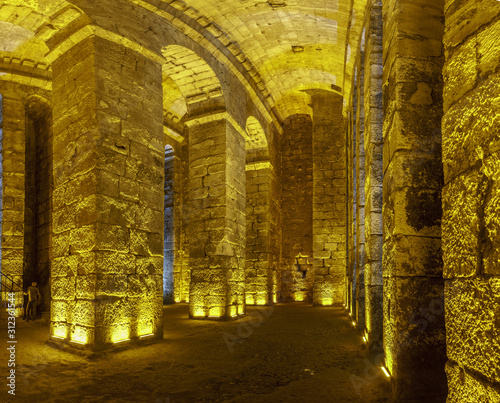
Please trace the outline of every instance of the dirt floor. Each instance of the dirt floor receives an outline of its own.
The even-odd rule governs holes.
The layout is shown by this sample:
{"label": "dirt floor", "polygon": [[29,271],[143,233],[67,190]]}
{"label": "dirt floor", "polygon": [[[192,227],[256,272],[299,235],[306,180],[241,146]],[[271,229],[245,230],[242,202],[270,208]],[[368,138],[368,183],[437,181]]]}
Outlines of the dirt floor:
{"label": "dirt floor", "polygon": [[[247,318],[232,322],[197,321],[188,319],[188,308],[185,304],[166,306],[164,310],[164,340],[147,346],[85,357],[67,352],[48,344],[48,325],[38,321],[28,323],[18,320],[16,332],[16,397],[8,395],[5,381],[0,388],[0,402],[16,401],[25,402],[142,402],[163,403],[188,402],[390,402],[390,386],[380,369],[373,365],[375,359],[363,348],[361,335],[351,327],[348,317],[342,308],[321,308],[302,303],[294,303],[262,308],[247,307]],[[5,346],[0,353],[1,375],[4,381],[8,375],[8,356]],[[0,328],[0,341],[7,346],[7,329],[4,321]]]}

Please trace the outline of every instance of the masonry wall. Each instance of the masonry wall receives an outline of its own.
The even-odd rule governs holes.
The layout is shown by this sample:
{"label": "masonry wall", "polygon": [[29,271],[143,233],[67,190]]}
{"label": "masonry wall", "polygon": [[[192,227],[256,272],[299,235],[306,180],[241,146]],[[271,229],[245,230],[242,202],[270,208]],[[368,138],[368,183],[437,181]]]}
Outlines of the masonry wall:
{"label": "masonry wall", "polygon": [[167,148],[170,147],[171,162],[166,167],[170,166],[169,173],[164,177],[172,179],[168,188],[171,193],[171,198],[169,204],[172,209],[166,212],[173,220],[173,228],[167,228],[167,223],[164,230],[173,232],[172,236],[173,242],[173,302],[189,302],[189,281],[190,281],[188,240],[187,233],[187,224],[189,217],[187,204],[188,196],[188,147],[186,139],[181,142],[177,141],[171,137],[165,135],[164,142]]}
{"label": "masonry wall", "polygon": [[173,149],[169,146],[165,147],[165,162],[164,199],[164,244],[163,248],[164,252],[163,271],[163,304],[175,302],[174,277],[175,253],[175,201],[176,197],[175,186],[175,166],[176,160]]}
{"label": "masonry wall", "polygon": [[[3,169],[2,182],[2,273],[12,277],[17,284],[27,287],[33,281],[38,281],[42,287],[44,302],[43,310],[49,309],[47,303],[50,299],[50,293],[48,289],[48,247],[50,243],[50,216],[48,218],[47,203],[43,203],[42,216],[38,218],[38,225],[42,226],[38,244],[36,240],[36,235],[33,230],[37,224],[33,212],[27,217],[25,213],[26,193],[29,197],[33,195],[33,184],[29,192],[25,191],[27,178],[25,165],[26,155],[26,142],[25,135],[27,127],[27,114],[25,106],[30,103],[33,113],[37,112],[47,120],[41,135],[47,134],[39,144],[43,147],[50,143],[50,112],[47,101],[51,97],[47,92],[39,88],[0,81],[0,92],[3,97],[3,117],[2,160]],[[48,176],[51,171],[49,160],[49,147],[39,151],[43,164],[38,167],[44,170],[37,174],[44,176],[44,197],[47,202],[49,182]],[[44,261],[37,266],[32,256],[37,244]],[[28,182],[34,184],[36,167],[32,165]],[[26,220],[30,227],[27,234],[29,239],[28,245],[25,244]],[[21,306],[23,296],[19,296],[17,303]],[[36,150],[32,148],[31,153],[35,154]],[[37,208],[33,203],[31,209]],[[39,268],[43,272],[38,274]],[[32,102],[27,101],[32,98]]]}
{"label": "masonry wall", "polygon": [[17,284],[23,285],[24,249],[24,203],[25,169],[24,165],[25,155],[24,126],[25,118],[24,101],[15,84],[3,84],[1,90],[3,97],[3,137],[2,142],[3,160],[2,240],[2,273],[12,277]]}
{"label": "masonry wall", "polygon": [[270,217],[270,230],[269,234],[270,246],[270,256],[269,269],[270,271],[268,279],[270,283],[269,287],[272,291],[272,302],[278,302],[282,276],[280,274],[282,254],[282,233],[283,229],[282,224],[282,181],[283,174],[281,156],[281,136],[277,129],[271,123],[269,127],[268,146],[271,166],[270,199],[269,211]]}
{"label": "masonry wall", "polygon": [[96,350],[110,347],[114,343],[147,335],[162,339],[162,301],[164,190],[164,150],[163,146],[161,68],[159,64],[123,46],[96,36],[84,40],[63,54],[53,63],[54,79],[54,128],[53,256],[52,279],[51,336],[71,343],[84,344]]}
{"label": "masonry wall", "polygon": [[[441,244],[441,194],[442,184],[441,137],[440,127],[443,110],[442,96],[443,88],[441,72],[444,60],[442,41],[444,8],[443,2],[430,1],[389,0],[383,2],[383,31],[384,65],[383,74],[384,116],[383,131],[384,141],[383,164],[384,168],[383,187],[383,245],[384,351],[396,399],[425,399],[445,397],[447,393],[444,366],[446,355],[443,303],[443,288]],[[365,149],[371,144],[365,141]]]}
{"label": "masonry wall", "polygon": [[356,131],[357,97],[354,93],[352,101],[352,111],[348,114],[346,143],[347,151],[347,180],[348,184],[347,195],[347,221],[347,251],[346,290],[345,305],[352,315],[356,316],[356,306],[355,302],[356,284],[356,270],[357,272],[356,261],[357,258],[356,253],[356,219],[357,207],[356,196],[357,192],[356,175],[356,160],[357,158],[355,145],[356,141]]}
{"label": "masonry wall", "polygon": [[41,100],[36,97],[28,97],[26,104],[25,137],[25,161],[26,173],[25,178],[24,257],[24,278],[30,285],[32,281],[36,281],[42,296],[42,302],[38,308],[38,312],[50,311],[50,256],[52,225],[52,191],[53,187],[52,160],[52,116],[50,108],[46,100]]}
{"label": "masonry wall", "polygon": [[310,115],[295,115],[286,119],[283,124],[283,134],[281,143],[282,163],[282,204],[283,220],[282,249],[281,288],[280,301],[300,301],[312,299],[313,268],[312,221],[312,168],[312,121]]}
{"label": "masonry wall", "polygon": [[500,63],[500,48],[497,41],[500,36],[500,4],[495,1],[445,1],[446,26],[444,40],[446,61],[444,71],[443,163],[444,167],[443,212],[443,226],[442,231],[445,286],[447,362],[446,369],[449,389],[448,402],[480,401],[489,402],[500,401],[500,267],[500,224],[498,218],[500,214],[500,105],[499,101],[500,73],[498,67]]}
{"label": "masonry wall", "polygon": [[190,318],[201,318],[228,319],[244,314],[245,306],[244,295],[245,279],[245,240],[246,230],[245,207],[246,202],[245,177],[245,142],[243,136],[223,117],[209,117],[205,120],[193,121],[189,128],[189,203],[191,212],[188,224],[189,248],[189,261],[191,268],[190,295]]}
{"label": "masonry wall", "polygon": [[364,164],[364,185],[363,194],[365,199],[363,212],[364,218],[365,246],[364,294],[366,322],[366,328],[370,346],[380,350],[382,346],[383,330],[383,302],[382,251],[383,237],[382,214],[383,156],[383,120],[382,77],[382,34],[383,29],[381,1],[371,1],[367,15],[365,30],[365,43],[363,73],[364,125],[362,149]]}
{"label": "masonry wall", "polygon": [[340,95],[330,92],[319,92],[312,95],[313,118],[313,240],[314,276],[313,303],[317,305],[340,305],[344,301],[347,239],[347,222],[346,213],[347,209],[346,148],[346,124],[342,115],[343,99]]}
{"label": "masonry wall", "polygon": [[355,310],[356,314],[355,318],[358,328],[365,329],[365,238],[365,152],[364,145],[365,123],[364,96],[364,53],[362,50],[359,61],[356,88],[356,122],[355,126],[356,130],[353,147],[354,147],[355,161],[355,177],[354,181],[356,188],[354,193],[356,206],[355,229],[355,241],[356,287],[353,304],[356,306]]}
{"label": "masonry wall", "polygon": [[255,162],[247,162],[246,167],[246,219],[247,223],[246,244],[246,262],[245,277],[246,287],[245,292],[247,305],[264,305],[273,300],[273,274],[271,249],[271,202],[273,170],[270,161],[259,161]]}

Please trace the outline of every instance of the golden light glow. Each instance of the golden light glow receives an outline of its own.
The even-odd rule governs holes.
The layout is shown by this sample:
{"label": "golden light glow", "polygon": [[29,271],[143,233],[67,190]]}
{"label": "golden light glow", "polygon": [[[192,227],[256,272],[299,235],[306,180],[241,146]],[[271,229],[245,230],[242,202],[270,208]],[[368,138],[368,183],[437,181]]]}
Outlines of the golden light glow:
{"label": "golden light glow", "polygon": [[321,303],[323,306],[327,306],[332,305],[333,301],[333,299],[329,297],[325,298],[324,297],[321,301]]}
{"label": "golden light glow", "polygon": [[84,345],[88,343],[89,341],[88,329],[79,326],[75,326],[72,333],[71,338],[71,342]]}
{"label": "golden light glow", "polygon": [[267,302],[265,298],[263,297],[262,297],[258,299],[257,304],[258,305],[262,305],[260,306],[266,305]]}
{"label": "golden light glow", "polygon": [[118,340],[114,342],[113,343],[113,344],[117,344],[122,343],[128,341],[130,341],[130,339],[125,339],[121,340]]}
{"label": "golden light glow", "polygon": [[389,377],[390,379],[390,375],[387,369],[383,366],[381,368],[384,373],[388,379]]}
{"label": "golden light glow", "polygon": [[153,333],[153,325],[151,321],[147,321],[149,322],[143,322],[139,323],[138,330],[138,336],[151,334]]}
{"label": "golden light glow", "polygon": [[222,313],[223,309],[220,307],[211,307],[209,310],[209,317],[213,318],[215,317],[217,318],[222,316],[223,312]]}
{"label": "golden light glow", "polygon": [[193,315],[196,318],[202,318],[206,316],[204,308],[201,306],[197,306],[193,308],[195,309],[194,310]]}
{"label": "golden light glow", "polygon": [[114,325],[114,327],[112,331],[111,341],[114,343],[120,342],[125,340],[130,339],[130,329],[129,324],[117,324],[119,325]]}
{"label": "golden light glow", "polygon": [[230,306],[230,316],[233,317],[237,316],[238,312],[238,307],[236,306]]}
{"label": "golden light glow", "polygon": [[394,372],[393,371],[393,361],[392,350],[390,349],[386,349],[385,354],[385,366],[389,372],[390,373]]}
{"label": "golden light glow", "polygon": [[137,332],[138,336],[142,335],[154,333],[154,318],[152,313],[150,304],[146,303],[143,301],[140,306],[138,314],[139,320]]}
{"label": "golden light glow", "polygon": [[62,327],[62,326],[54,329],[54,333],[52,336],[52,337],[62,339],[66,339],[67,337],[67,328],[66,326]]}
{"label": "golden light glow", "polygon": [[366,336],[363,336],[363,339],[364,343],[367,343],[367,339]]}
{"label": "golden light glow", "polygon": [[141,335],[140,338],[141,339],[152,337],[155,335],[152,333],[150,334]]}
{"label": "golden light glow", "polygon": [[88,344],[86,342],[77,340],[71,340],[72,343],[74,343],[82,345]]}
{"label": "golden light glow", "polygon": [[304,301],[305,297],[304,293],[299,291],[295,293],[295,301],[301,302]]}

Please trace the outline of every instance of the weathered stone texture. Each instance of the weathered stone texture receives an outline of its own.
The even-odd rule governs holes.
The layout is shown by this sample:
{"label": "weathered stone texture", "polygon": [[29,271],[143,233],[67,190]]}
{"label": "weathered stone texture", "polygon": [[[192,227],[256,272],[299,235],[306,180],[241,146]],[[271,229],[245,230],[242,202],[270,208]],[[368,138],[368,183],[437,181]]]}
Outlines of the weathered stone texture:
{"label": "weathered stone texture", "polygon": [[[62,55],[54,63],[54,141],[53,256],[57,265],[52,283],[53,299],[77,306],[85,303],[87,308],[75,316],[69,308],[62,317],[60,312],[53,311],[52,322],[53,335],[72,341],[86,344],[95,349],[105,348],[118,341],[152,333],[157,337],[162,337],[162,265],[159,261],[163,255],[163,200],[159,191],[157,197],[139,198],[148,189],[163,187],[164,154],[162,140],[161,88],[145,88],[144,76],[154,77],[160,83],[161,68],[158,64],[124,47],[97,37],[84,40]],[[127,74],[117,77],[116,71],[127,70]],[[81,63],[73,65],[77,53]],[[89,322],[89,317],[95,317],[95,321]]]}
{"label": "weathered stone texture", "polygon": [[355,231],[356,237],[355,243],[356,281],[356,320],[359,328],[365,328],[366,302],[365,277],[366,251],[365,214],[366,210],[365,201],[366,199],[365,186],[366,177],[365,172],[366,155],[364,147],[365,128],[364,77],[364,52],[361,50],[358,68],[357,84],[356,88],[357,92],[356,121],[355,145],[355,176],[354,182],[356,187],[355,194],[356,215],[355,219],[356,227]]}
{"label": "weathered stone texture", "polygon": [[244,313],[245,305],[244,283],[245,279],[245,233],[246,229],[245,210],[245,156],[244,139],[225,118],[191,123],[189,129],[190,212],[192,213],[188,224],[189,244],[189,258],[191,269],[190,296],[190,316],[194,318],[221,318],[228,319]]}
{"label": "weathered stone texture", "polygon": [[343,98],[336,94],[330,93],[314,93],[312,97],[313,117],[313,246],[314,277],[313,303],[317,305],[324,305],[341,304],[344,299],[344,286],[346,255],[346,160],[345,127],[344,119],[342,115]]}
{"label": "weathered stone texture", "polygon": [[175,247],[175,225],[174,210],[176,196],[174,192],[175,186],[175,161],[174,150],[168,145],[165,150],[165,163],[164,202],[164,237],[163,254],[164,258],[163,267],[163,303],[172,303],[175,301],[174,294],[174,269]]}
{"label": "weathered stone texture", "polygon": [[500,401],[500,376],[498,363],[500,359],[499,300],[499,254],[500,250],[498,216],[500,212],[499,164],[499,101],[497,89],[500,75],[497,68],[500,55],[497,38],[500,34],[500,26],[496,17],[500,9],[498,2],[447,1],[445,37],[446,62],[443,72],[445,83],[444,117],[442,122],[443,138],[443,158],[445,185],[443,192],[443,253],[446,294],[447,373],[450,392],[447,402],[478,401]]}
{"label": "weathered stone texture", "polygon": [[486,279],[476,278],[472,279],[459,279],[448,281],[446,285],[446,304],[447,342],[448,358],[453,364],[457,364],[461,368],[481,374],[493,383],[500,384],[500,368],[498,364],[500,357],[500,334],[499,321],[500,309],[498,302],[500,295],[500,279],[496,278]]}
{"label": "weathered stone texture", "polygon": [[[384,53],[383,86],[384,92],[383,143],[383,199],[382,220],[373,220],[367,232],[383,234],[384,320],[384,349],[388,368],[393,378],[394,391],[397,399],[421,399],[443,396],[447,393],[444,365],[446,355],[443,304],[442,260],[440,250],[442,169],[441,160],[441,133],[439,129],[442,115],[442,94],[443,88],[441,71],[444,60],[442,45],[444,3],[425,0],[414,2],[400,0],[383,2],[383,45]],[[380,155],[380,145],[372,149],[367,148],[367,155]],[[367,243],[367,259],[379,256]],[[378,182],[382,175],[380,168],[371,174]],[[436,304],[441,304],[441,309],[430,315]]]}
{"label": "weathered stone texture", "polygon": [[284,301],[294,301],[311,300],[312,296],[313,269],[312,204],[313,191],[312,178],[313,173],[312,148],[312,121],[309,115],[295,115],[287,118],[283,124],[283,133],[281,145],[282,161],[282,201],[283,223],[282,246],[283,253],[281,275],[281,294],[280,299]]}
{"label": "weathered stone texture", "polygon": [[500,388],[496,385],[486,382],[481,377],[475,376],[475,374],[464,371],[461,367],[448,361],[446,365],[446,371],[448,379],[448,385],[449,393],[447,398],[447,402],[495,402],[500,401]]}
{"label": "weathered stone texture", "polygon": [[247,305],[264,305],[273,300],[273,286],[270,248],[271,212],[271,198],[272,192],[271,185],[273,174],[273,168],[268,160],[259,162],[247,163],[246,168],[246,218],[247,222],[246,243],[245,295]]}

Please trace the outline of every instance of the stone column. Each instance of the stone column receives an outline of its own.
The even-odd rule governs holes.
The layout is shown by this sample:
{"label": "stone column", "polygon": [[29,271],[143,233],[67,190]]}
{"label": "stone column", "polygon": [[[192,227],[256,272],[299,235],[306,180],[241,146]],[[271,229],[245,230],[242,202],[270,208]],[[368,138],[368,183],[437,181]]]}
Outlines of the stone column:
{"label": "stone column", "polygon": [[363,143],[365,159],[364,171],[365,175],[365,208],[364,212],[365,228],[365,290],[366,312],[366,330],[368,335],[369,345],[377,350],[381,350],[383,334],[383,292],[382,259],[383,239],[382,214],[383,160],[383,110],[382,87],[382,32],[383,28],[382,15],[382,5],[380,0],[373,0],[365,29],[364,97],[365,126]]}
{"label": "stone column", "polygon": [[[384,234],[383,258],[384,332],[384,347],[387,367],[391,375],[397,400],[425,400],[447,395],[444,365],[446,360],[444,315],[435,308],[443,303],[443,289],[441,243],[441,206],[442,172],[441,154],[442,80],[443,52],[442,48],[443,28],[443,2],[431,0],[388,0],[383,2],[384,35],[383,39],[384,57],[383,81],[384,85],[384,121],[383,126],[384,148],[383,208]],[[367,161],[378,155],[380,148],[371,141],[365,141]],[[367,207],[369,193],[376,191],[369,186],[375,173],[367,172]],[[380,230],[373,225],[366,230],[370,235]]]}
{"label": "stone column", "polygon": [[342,113],[343,105],[343,97],[331,92],[317,92],[312,95],[313,119],[313,265],[314,274],[313,301],[314,305],[327,305],[340,304],[344,301],[346,252],[346,192],[345,127]]}
{"label": "stone column", "polygon": [[172,147],[167,145],[165,148],[164,173],[165,177],[164,184],[164,240],[163,299],[164,304],[175,303],[174,277],[174,273],[176,246],[176,237],[178,236],[175,232],[175,222],[180,220],[175,215],[175,209],[179,195],[177,189],[176,165],[178,165],[178,160]]}
{"label": "stone column", "polygon": [[189,241],[187,231],[188,224],[190,219],[189,204],[189,153],[188,155],[189,146],[187,138],[187,133],[185,133],[185,140],[174,148],[176,157],[175,156],[174,203],[175,258],[174,261],[174,278],[175,302],[189,302],[189,287],[191,276],[189,262]]}
{"label": "stone column", "polygon": [[500,73],[498,69],[500,58],[498,39],[500,35],[500,2],[470,1],[453,2],[448,0],[445,4],[446,26],[444,40],[446,60],[443,72],[444,76],[443,161],[444,171],[443,208],[443,224],[442,231],[445,287],[447,360],[446,367],[449,392],[447,402],[500,402],[500,191],[500,105],[499,101]]}
{"label": "stone column", "polygon": [[355,193],[356,197],[356,242],[355,240],[356,248],[356,291],[355,296],[356,314],[355,318],[358,328],[365,329],[365,226],[365,160],[364,137],[365,130],[364,91],[364,51],[361,49],[358,67],[357,83],[356,88],[357,93],[356,118],[355,148],[356,160],[356,165],[355,169],[356,175],[355,181],[356,185],[356,189]]}
{"label": "stone column", "polygon": [[282,244],[281,293],[280,300],[284,302],[311,300],[314,275],[312,269],[312,179],[312,121],[310,115],[294,115],[288,117],[283,123],[283,135],[281,140],[282,164],[282,207],[283,221]]}
{"label": "stone column", "polygon": [[244,271],[245,267],[245,232],[246,228],[245,207],[245,139],[227,120],[224,112],[216,115],[195,119],[187,122],[189,134],[189,163],[190,217],[188,225],[189,245],[189,258],[191,269],[189,312],[191,318],[229,319],[245,313]]}
{"label": "stone column", "polygon": [[[23,101],[19,96],[18,91],[14,91],[10,88],[1,88],[3,112],[1,127],[2,131],[1,148],[2,189],[1,242],[1,271],[18,285],[23,288],[24,256],[24,230],[25,194],[25,141],[24,137],[25,125],[25,110]],[[16,298],[17,314],[22,316],[22,306],[23,298],[20,291]],[[10,280],[5,278],[1,280],[10,286]]]}
{"label": "stone column", "polygon": [[357,78],[357,73],[355,70],[354,88],[351,111],[347,116],[347,134],[346,138],[347,156],[347,181],[348,185],[347,194],[347,218],[348,222],[347,229],[348,233],[347,248],[348,252],[347,259],[346,277],[347,293],[344,297],[347,303],[346,305],[350,314],[356,316],[356,308],[355,297],[357,284],[356,283],[357,262],[356,225],[357,206],[356,201],[357,192],[356,171],[356,162],[357,158],[356,151],[356,127],[357,105],[357,93],[356,88]]}
{"label": "stone column", "polygon": [[97,36],[82,40],[53,62],[53,137],[54,153],[53,236],[51,334],[54,339],[87,346],[99,350],[130,339],[146,338],[163,338],[162,313],[164,158],[162,116],[161,64],[130,49]]}
{"label": "stone column", "polygon": [[273,301],[273,293],[271,243],[270,235],[271,229],[271,217],[272,191],[271,186],[273,175],[273,168],[270,161],[258,161],[246,163],[246,217],[247,221],[246,244],[246,268],[245,272],[246,292],[246,305],[265,305]]}

